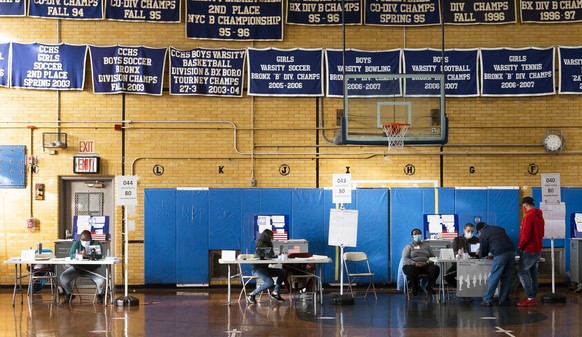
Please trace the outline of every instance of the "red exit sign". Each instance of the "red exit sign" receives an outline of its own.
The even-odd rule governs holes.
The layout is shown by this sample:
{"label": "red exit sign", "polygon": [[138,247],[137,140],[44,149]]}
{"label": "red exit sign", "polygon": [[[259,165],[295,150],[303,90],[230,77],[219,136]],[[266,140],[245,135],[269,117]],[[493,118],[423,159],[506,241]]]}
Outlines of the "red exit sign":
{"label": "red exit sign", "polygon": [[99,173],[100,169],[100,156],[74,156],[73,171],[75,173]]}
{"label": "red exit sign", "polygon": [[95,141],[79,141],[79,153],[94,153],[95,151]]}

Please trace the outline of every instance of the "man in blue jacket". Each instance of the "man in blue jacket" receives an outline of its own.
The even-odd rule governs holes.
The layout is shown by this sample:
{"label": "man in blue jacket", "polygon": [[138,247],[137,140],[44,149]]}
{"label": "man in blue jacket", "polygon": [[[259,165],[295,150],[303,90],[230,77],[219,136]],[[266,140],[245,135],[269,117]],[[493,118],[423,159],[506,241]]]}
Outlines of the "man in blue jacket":
{"label": "man in blue jacket", "polygon": [[[74,265],[63,271],[60,277],[60,282],[66,294],[65,302],[69,302],[76,297],[72,293],[72,289],[73,281],[79,276],[85,276],[90,278],[96,285],[98,294],[96,301],[99,304],[103,303],[103,297],[102,293],[105,282],[104,278],[96,274],[96,270],[102,266],[98,265],[90,265],[76,266]],[[89,258],[91,256],[91,252],[87,251],[88,247],[98,245],[100,253],[95,255],[96,260],[100,260],[102,257],[102,248],[99,241],[92,240],[91,232],[85,229],[80,236],[80,241],[74,241],[69,253],[70,258],[75,259],[78,252],[81,255],[85,258]]]}
{"label": "man in blue jacket", "polygon": [[491,274],[489,278],[486,291],[483,296],[482,306],[492,306],[494,292],[501,281],[499,299],[499,304],[503,306],[510,304],[508,299],[515,262],[515,247],[513,243],[502,227],[489,225],[483,222],[477,224],[477,230],[480,235],[479,241],[480,245],[479,250],[479,254],[481,258],[493,259]]}

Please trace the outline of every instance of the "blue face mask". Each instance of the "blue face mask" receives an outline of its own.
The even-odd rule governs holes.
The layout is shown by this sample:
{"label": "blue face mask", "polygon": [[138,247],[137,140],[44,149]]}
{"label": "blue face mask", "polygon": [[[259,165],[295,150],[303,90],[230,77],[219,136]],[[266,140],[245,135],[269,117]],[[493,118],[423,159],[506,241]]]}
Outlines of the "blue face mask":
{"label": "blue face mask", "polygon": [[471,232],[467,233],[466,231],[464,234],[464,235],[466,239],[471,239],[473,237],[473,233]]}
{"label": "blue face mask", "polygon": [[82,239],[81,244],[84,248],[88,248],[90,244],[90,241],[83,241]]}
{"label": "blue face mask", "polygon": [[417,242],[421,242],[422,240],[422,235],[420,234],[416,234],[418,235],[413,235],[413,241]]}

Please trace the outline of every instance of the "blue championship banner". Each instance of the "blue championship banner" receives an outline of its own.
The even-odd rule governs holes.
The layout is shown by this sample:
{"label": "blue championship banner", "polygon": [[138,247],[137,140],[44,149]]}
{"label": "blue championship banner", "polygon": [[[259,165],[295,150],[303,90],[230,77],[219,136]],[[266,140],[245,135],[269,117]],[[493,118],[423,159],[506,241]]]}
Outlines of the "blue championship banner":
{"label": "blue championship banner", "polygon": [[520,0],[521,6],[521,22],[526,23],[554,23],[577,22],[582,21],[582,2],[574,0]]}
{"label": "blue championship banner", "polygon": [[94,93],[103,93],[107,94],[122,93],[161,95],[163,86],[162,82],[167,48],[158,48],[119,46],[104,47],[90,46]]}
{"label": "blue championship banner", "polygon": [[[452,97],[470,97],[479,95],[478,86],[478,74],[477,63],[478,49],[450,49],[445,51],[444,60],[445,88],[445,95]],[[404,73],[409,74],[443,74],[443,56],[440,49],[404,49]],[[412,79],[408,78],[405,81],[405,96],[430,97],[439,97],[441,86],[440,81],[432,78],[416,78]]]}
{"label": "blue championship banner", "polygon": [[445,24],[497,24],[516,23],[516,0],[443,0],[443,15]]}
{"label": "blue championship banner", "polygon": [[283,40],[283,0],[230,0],[226,1],[218,0],[186,0],[187,4],[186,27],[186,38],[229,40]]}
{"label": "blue championship banner", "polygon": [[530,48],[504,48],[480,49],[481,57],[481,80],[482,96],[534,96],[555,94],[554,73],[554,47],[544,48],[528,47]]}
{"label": "blue championship banner", "polygon": [[560,75],[559,84],[559,94],[582,94],[582,47],[568,47],[560,46],[558,48],[559,70]]}
{"label": "blue championship banner", "polygon": [[11,16],[26,16],[25,9],[25,0],[0,0],[0,17]]}
{"label": "blue championship banner", "polygon": [[97,20],[103,19],[103,0],[29,0],[29,16],[34,17],[61,19]]}
{"label": "blue championship banner", "polygon": [[246,53],[244,49],[240,50],[222,49],[212,49],[198,48],[190,50],[181,50],[170,47],[170,95],[200,95],[234,97],[241,97],[243,93],[243,82],[244,64]]}
{"label": "blue championship banner", "polygon": [[248,95],[257,96],[323,96],[323,49],[302,49],[298,48],[285,50],[276,48],[258,49],[248,48]]}
{"label": "blue championship banner", "polygon": [[143,22],[155,22],[180,23],[180,8],[181,0],[106,0],[106,19],[126,21]]}
{"label": "blue championship banner", "polygon": [[287,9],[286,22],[289,24],[314,25],[342,25],[342,3],[344,3],[344,12],[346,24],[362,24],[362,19],[361,0],[287,0]]}
{"label": "blue championship banner", "polygon": [[52,45],[35,43],[27,44],[12,43],[11,70],[11,87],[15,88],[38,89],[61,90],[83,90],[85,74],[85,69],[87,45],[70,45],[64,44]]}
{"label": "blue championship banner", "polygon": [[[372,76],[375,74],[399,74],[400,70],[400,49],[383,51],[366,51],[351,49],[347,49],[345,53],[345,72],[347,75],[352,74],[365,75],[370,74],[371,78],[353,78],[346,84],[348,89],[348,97],[372,97],[401,96],[402,92],[401,87],[401,81],[397,79],[393,80]],[[327,77],[327,97],[343,97],[343,77],[344,71],[342,50],[326,49]]]}
{"label": "blue championship banner", "polygon": [[0,87],[7,87],[9,84],[9,61],[10,43],[0,43]]}
{"label": "blue championship banner", "polygon": [[440,11],[439,0],[394,0],[390,1],[380,0],[364,0],[366,10],[365,15],[365,25],[372,25],[395,26],[415,26],[436,25],[441,23],[440,16]]}

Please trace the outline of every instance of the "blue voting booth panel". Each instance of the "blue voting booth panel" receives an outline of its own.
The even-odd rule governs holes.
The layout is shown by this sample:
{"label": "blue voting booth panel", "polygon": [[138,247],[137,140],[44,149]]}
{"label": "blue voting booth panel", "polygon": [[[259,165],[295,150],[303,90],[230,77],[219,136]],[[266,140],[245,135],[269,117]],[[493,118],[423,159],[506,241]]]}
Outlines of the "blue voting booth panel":
{"label": "blue voting booth panel", "polygon": [[422,229],[423,225],[423,214],[433,214],[435,210],[435,200],[434,196],[435,192],[435,188],[392,188],[390,191],[390,226],[389,231],[390,243],[390,279],[392,283],[397,281],[398,268],[404,247],[412,241],[411,233],[412,229],[417,228]]}
{"label": "blue voting booth panel", "polygon": [[[358,220],[357,243],[357,247],[345,247],[344,252],[357,251],[361,251],[367,254],[372,269],[375,274],[375,282],[380,283],[385,283],[389,282],[388,273],[389,258],[387,253],[388,251],[388,189],[358,189],[352,192],[352,203],[344,205],[346,209],[358,209]],[[336,208],[332,201],[332,190],[325,190],[324,213],[324,232],[325,254],[333,259],[333,264],[327,264],[324,268],[324,282],[334,283],[339,281],[339,275],[336,279],[336,267],[339,273],[341,258],[339,255],[339,248],[327,245],[329,237],[329,223],[330,209]],[[336,260],[336,250],[338,258]]]}
{"label": "blue voting booth panel", "polygon": [[176,189],[145,189],[144,194],[144,279],[146,284],[153,284],[176,283],[176,244]]}
{"label": "blue voting booth panel", "polygon": [[262,189],[241,189],[241,217],[242,221],[240,229],[241,233],[241,253],[254,253],[254,216],[262,211],[260,209]]}
{"label": "blue voting booth panel", "polygon": [[323,253],[324,249],[327,244],[324,240],[324,232],[327,226],[324,226],[324,190],[318,189],[295,189],[292,193],[292,203],[293,207],[291,216],[290,229],[290,238],[304,239],[308,241],[309,252],[319,253]]}
{"label": "blue voting booth panel", "polygon": [[208,283],[208,240],[209,234],[208,219],[208,197],[209,191],[205,190],[177,190],[176,196],[176,283],[180,284],[185,283]]}
{"label": "blue voting booth panel", "polygon": [[520,224],[520,213],[521,201],[518,189],[489,189],[487,195],[487,213],[495,215],[497,225],[503,227],[517,248],[517,244],[519,240]]}
{"label": "blue voting booth panel", "polygon": [[210,250],[241,250],[241,225],[242,221],[241,216],[241,189],[210,189],[208,193],[209,200],[208,204],[209,214],[209,234],[208,245]]}

